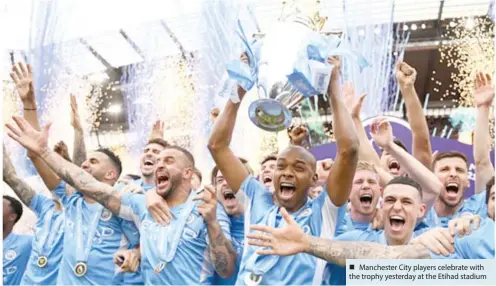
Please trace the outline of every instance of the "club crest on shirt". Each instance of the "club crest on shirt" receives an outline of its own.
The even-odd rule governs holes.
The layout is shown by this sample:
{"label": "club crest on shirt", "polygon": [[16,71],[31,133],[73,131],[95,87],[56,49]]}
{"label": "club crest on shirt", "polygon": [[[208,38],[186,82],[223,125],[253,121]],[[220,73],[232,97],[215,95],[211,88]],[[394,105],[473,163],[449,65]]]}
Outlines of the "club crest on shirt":
{"label": "club crest on shirt", "polygon": [[15,259],[17,255],[17,253],[13,250],[8,250],[5,254],[5,258],[10,261]]}
{"label": "club crest on shirt", "polygon": [[101,216],[101,220],[103,221],[107,221],[111,219],[112,218],[112,214],[109,210],[105,209],[102,212]]}
{"label": "club crest on shirt", "polygon": [[183,238],[188,239],[193,239],[197,237],[198,236],[197,232],[196,232],[193,230],[189,228],[185,228],[183,232]]}
{"label": "club crest on shirt", "polygon": [[306,209],[297,216],[300,218],[307,217],[311,215],[312,213],[312,209],[310,208],[308,208]]}

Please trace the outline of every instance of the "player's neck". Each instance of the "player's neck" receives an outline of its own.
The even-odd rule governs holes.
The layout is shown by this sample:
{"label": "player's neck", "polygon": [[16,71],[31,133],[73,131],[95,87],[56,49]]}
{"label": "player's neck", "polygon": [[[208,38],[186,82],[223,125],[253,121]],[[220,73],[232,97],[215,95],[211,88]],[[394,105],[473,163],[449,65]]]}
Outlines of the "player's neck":
{"label": "player's neck", "polygon": [[4,225],[3,228],[3,240],[5,240],[12,231],[13,227],[14,226]]}
{"label": "player's neck", "polygon": [[152,174],[148,176],[143,175],[141,176],[142,184],[145,185],[153,185],[155,184],[154,175]]}
{"label": "player's neck", "polygon": [[359,213],[357,210],[352,207],[351,208],[350,212],[351,214],[351,218],[353,222],[367,223],[371,223],[377,210],[372,213],[371,215],[367,215]]}
{"label": "player's neck", "polygon": [[435,210],[437,215],[440,217],[445,217],[454,215],[459,208],[463,202],[461,201],[454,207],[449,206],[444,203],[441,199],[438,199],[435,204],[434,207]]}
{"label": "player's neck", "polygon": [[386,232],[386,235],[387,244],[389,245],[389,246],[408,245],[412,237],[413,231],[412,231],[409,236],[405,237],[407,238],[400,239],[396,239],[388,236]]}
{"label": "player's neck", "polygon": [[180,185],[174,189],[172,194],[166,198],[167,204],[170,208],[180,205],[186,202],[190,194],[191,188],[191,184],[182,184]]}

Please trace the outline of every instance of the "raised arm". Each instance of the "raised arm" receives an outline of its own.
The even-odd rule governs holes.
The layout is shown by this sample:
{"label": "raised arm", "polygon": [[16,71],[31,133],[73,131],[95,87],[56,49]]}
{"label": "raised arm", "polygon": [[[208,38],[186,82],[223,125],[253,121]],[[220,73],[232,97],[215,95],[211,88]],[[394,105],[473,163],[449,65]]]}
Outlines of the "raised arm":
{"label": "raised arm", "polygon": [[474,96],[475,104],[477,108],[476,123],[474,135],[474,144],[473,149],[474,155],[476,176],[475,185],[475,192],[480,193],[485,189],[485,185],[494,174],[494,167],[493,167],[490,159],[491,141],[489,130],[490,114],[490,109],[495,95],[494,88],[491,77],[489,74],[478,73],[475,82],[475,89]]}
{"label": "raised arm", "polygon": [[121,203],[121,193],[115,190],[109,185],[99,182],[91,175],[72,163],[67,161],[48,148],[47,144],[50,125],[47,126],[40,132],[31,127],[27,121],[20,117],[14,116],[13,118],[17,126],[9,123],[6,126],[9,131],[8,135],[42,160],[62,179],[85,195],[86,195],[97,201],[115,214],[119,214]]}
{"label": "raised arm", "polygon": [[287,212],[284,208],[281,208],[281,214],[286,222],[286,226],[279,228],[274,228],[263,225],[253,225],[249,228],[263,233],[249,233],[247,236],[249,245],[264,247],[265,249],[256,251],[260,255],[272,255],[287,256],[302,253],[306,253],[322,259],[342,266],[346,265],[346,259],[422,259],[431,258],[430,254],[426,247],[421,245],[390,246],[367,242],[361,242],[339,241],[319,238],[305,234],[303,230],[298,224]]}
{"label": "raised arm", "polygon": [[355,127],[350,114],[347,109],[340,95],[340,89],[339,84],[341,63],[336,58],[330,57],[329,62],[334,65],[328,90],[333,117],[333,123],[334,133],[337,145],[337,154],[328,176],[326,184],[328,194],[334,205],[339,206],[345,204],[348,200],[358,160],[358,156],[359,142]]}
{"label": "raised arm", "polygon": [[20,199],[26,206],[30,207],[32,199],[36,193],[28,184],[17,176],[16,171],[10,159],[9,155],[6,150],[5,146],[3,146],[3,179],[5,183],[7,183]]}
{"label": "raised arm", "polygon": [[364,127],[360,119],[360,115],[362,104],[366,96],[365,94],[360,97],[358,101],[355,100],[355,92],[353,84],[349,83],[345,83],[343,87],[343,91],[344,99],[346,105],[351,114],[357,133],[359,140],[359,154],[358,156],[360,161],[366,161],[370,162],[374,164],[379,174],[380,180],[380,185],[384,186],[393,178],[387,171],[382,168],[380,163],[380,159],[377,153],[370,142]]}
{"label": "raised arm", "polygon": [[32,69],[30,65],[20,62],[17,64],[13,65],[10,75],[15,84],[17,90],[20,98],[23,105],[23,111],[24,117],[36,130],[40,130],[40,126],[38,120],[37,114],[37,110],[33,80]]}
{"label": "raised arm", "polygon": [[[23,106],[24,112],[24,119],[35,129],[40,131],[40,125],[39,125],[33,80],[31,65],[20,62],[12,67],[12,72],[10,75],[14,82]],[[43,181],[49,190],[53,190],[56,186],[60,184],[60,179],[56,175],[43,161],[30,152],[28,152],[28,156],[33,163]]]}
{"label": "raised arm", "polygon": [[406,108],[408,121],[412,131],[412,153],[414,157],[429,169],[431,169],[432,159],[432,150],[429,131],[421,103],[415,90],[414,84],[415,82],[417,73],[415,69],[400,60],[396,66],[396,75],[405,104]]}
{"label": "raised arm", "polygon": [[[215,121],[213,129],[208,142],[208,147],[216,164],[231,188],[233,190],[237,193],[241,185],[249,174],[248,172],[242,163],[234,154],[229,146],[231,141],[237,115],[241,102],[237,103],[234,103],[230,100],[228,100],[223,111],[222,112]],[[241,87],[238,87],[238,94],[241,101],[246,93]]]}
{"label": "raised arm", "polygon": [[386,118],[380,117],[374,120],[371,126],[372,135],[376,143],[384,150],[390,153],[405,169],[411,178],[421,185],[422,191],[423,203],[426,204],[426,209],[428,210],[433,206],[444,186],[437,177],[428,169],[411,155],[393,142],[393,131],[389,122]]}
{"label": "raised arm", "polygon": [[149,140],[157,139],[163,139],[164,137],[164,122],[160,120],[157,120],[154,124],[152,128],[152,131],[150,135]]}
{"label": "raised arm", "polygon": [[227,239],[217,219],[217,208],[222,206],[218,205],[215,193],[215,189],[211,186],[206,186],[203,192],[195,197],[194,200],[203,201],[198,206],[198,211],[203,218],[207,226],[207,229],[209,241],[209,253],[215,270],[222,278],[228,278],[234,274],[235,270],[235,266],[237,259],[237,253],[235,252],[231,241]]}
{"label": "raised arm", "polygon": [[75,165],[80,166],[85,161],[87,156],[84,138],[84,132],[81,123],[79,115],[77,102],[75,96],[71,94],[71,124],[74,129],[74,142],[73,155],[72,159]]}

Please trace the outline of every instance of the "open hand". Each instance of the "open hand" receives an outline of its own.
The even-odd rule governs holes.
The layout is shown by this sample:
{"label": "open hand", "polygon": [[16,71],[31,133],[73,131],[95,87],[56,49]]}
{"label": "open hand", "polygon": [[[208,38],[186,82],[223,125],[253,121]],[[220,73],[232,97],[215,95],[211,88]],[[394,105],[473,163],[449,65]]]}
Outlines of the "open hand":
{"label": "open hand", "polygon": [[163,139],[164,135],[164,122],[160,120],[157,120],[154,124],[152,128],[152,131],[150,137],[151,139],[158,138]]}
{"label": "open hand", "polygon": [[475,84],[474,99],[476,107],[480,107],[484,106],[486,107],[490,107],[493,101],[495,94],[494,88],[490,74],[483,74],[482,72],[478,72],[475,80]]}
{"label": "open hand", "polygon": [[393,143],[393,134],[392,127],[390,124],[389,120],[384,117],[379,117],[373,120],[371,127],[371,133],[374,140],[377,144],[377,145],[383,149],[388,149]]}
{"label": "open hand", "polygon": [[39,156],[49,147],[47,145],[48,141],[49,132],[51,125],[51,123],[44,127],[42,131],[38,131],[33,128],[24,118],[17,116],[13,116],[13,119],[16,124],[8,123],[6,125],[8,132],[9,137],[16,141],[28,150]]}
{"label": "open hand", "polygon": [[10,74],[10,76],[14,82],[20,98],[23,103],[24,104],[28,103],[33,104],[35,103],[34,88],[31,65],[20,62],[12,66],[12,71]]}
{"label": "open hand", "polygon": [[251,225],[249,229],[264,233],[251,233],[247,234],[248,242],[249,245],[265,247],[270,249],[261,250],[257,251],[257,254],[262,255],[271,255],[288,256],[304,252],[308,244],[307,238],[303,230],[294,219],[294,218],[289,215],[285,208],[281,207],[280,212],[287,225],[282,228],[274,228],[263,225]]}

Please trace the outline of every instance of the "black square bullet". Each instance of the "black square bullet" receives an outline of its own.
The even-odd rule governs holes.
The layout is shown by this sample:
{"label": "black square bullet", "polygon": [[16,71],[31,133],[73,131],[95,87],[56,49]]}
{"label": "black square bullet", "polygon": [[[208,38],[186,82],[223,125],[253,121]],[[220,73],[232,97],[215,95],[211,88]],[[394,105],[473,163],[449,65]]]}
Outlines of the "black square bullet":
{"label": "black square bullet", "polygon": [[354,265],[351,265],[350,263],[349,268],[350,270],[354,270]]}

